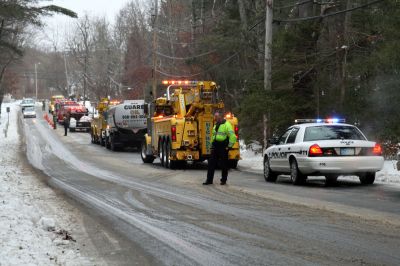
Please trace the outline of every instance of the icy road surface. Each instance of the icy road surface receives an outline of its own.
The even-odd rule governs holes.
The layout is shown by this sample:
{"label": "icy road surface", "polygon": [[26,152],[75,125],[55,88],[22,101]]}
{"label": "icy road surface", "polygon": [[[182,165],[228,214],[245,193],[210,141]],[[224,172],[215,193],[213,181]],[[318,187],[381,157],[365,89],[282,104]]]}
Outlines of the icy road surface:
{"label": "icy road surface", "polygon": [[139,154],[130,152],[112,152],[104,148],[90,143],[90,136],[86,133],[69,133],[67,137],[62,136],[63,129],[52,130],[42,118],[34,120],[26,120],[23,125],[26,136],[28,158],[32,164],[50,177],[49,184],[60,189],[85,206],[92,213],[109,224],[111,228],[128,240],[127,264],[156,265],[285,265],[316,264],[333,265],[376,264],[396,265],[400,263],[398,248],[400,244],[400,191],[397,187],[380,184],[368,187],[351,180],[340,181],[338,186],[325,188],[322,180],[314,180],[304,187],[295,187],[288,183],[288,179],[283,176],[277,184],[267,184],[260,174],[243,171],[231,171],[227,186],[214,185],[205,187],[201,185],[205,178],[205,165],[199,165],[195,169],[167,170],[157,165],[143,165]]}

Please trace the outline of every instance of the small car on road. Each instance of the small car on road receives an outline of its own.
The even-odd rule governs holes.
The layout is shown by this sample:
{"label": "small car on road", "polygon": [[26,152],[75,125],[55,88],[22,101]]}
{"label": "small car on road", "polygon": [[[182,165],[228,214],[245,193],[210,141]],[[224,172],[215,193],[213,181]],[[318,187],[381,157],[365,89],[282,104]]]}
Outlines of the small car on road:
{"label": "small car on road", "polygon": [[304,183],[308,176],[325,176],[326,184],[331,184],[336,182],[339,175],[358,175],[362,184],[373,184],[375,180],[375,176],[376,172],[382,169],[384,161],[381,146],[377,143],[372,141],[368,141],[364,134],[355,126],[349,124],[345,124],[343,120],[333,119],[298,119],[295,125],[289,127],[279,138],[270,140],[271,146],[264,150],[263,154],[264,158],[264,177],[267,182],[275,182],[279,174],[289,174],[294,185],[298,185]]}
{"label": "small car on road", "polygon": [[36,114],[35,107],[33,106],[26,106],[22,112],[23,113],[23,117],[26,118],[36,118]]}

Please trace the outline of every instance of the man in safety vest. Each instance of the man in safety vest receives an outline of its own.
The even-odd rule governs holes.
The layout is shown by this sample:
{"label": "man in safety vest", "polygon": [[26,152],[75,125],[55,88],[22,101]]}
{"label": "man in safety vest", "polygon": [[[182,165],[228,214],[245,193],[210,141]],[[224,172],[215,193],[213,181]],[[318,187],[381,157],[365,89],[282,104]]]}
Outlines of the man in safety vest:
{"label": "man in safety vest", "polygon": [[222,170],[221,185],[225,185],[227,180],[228,172],[228,152],[231,147],[236,143],[237,139],[232,126],[230,122],[225,120],[222,113],[217,111],[214,115],[215,123],[212,134],[212,147],[211,156],[208,160],[208,165],[207,180],[202,185],[209,185],[213,183],[214,173],[218,163],[218,160],[220,160],[220,164]]}

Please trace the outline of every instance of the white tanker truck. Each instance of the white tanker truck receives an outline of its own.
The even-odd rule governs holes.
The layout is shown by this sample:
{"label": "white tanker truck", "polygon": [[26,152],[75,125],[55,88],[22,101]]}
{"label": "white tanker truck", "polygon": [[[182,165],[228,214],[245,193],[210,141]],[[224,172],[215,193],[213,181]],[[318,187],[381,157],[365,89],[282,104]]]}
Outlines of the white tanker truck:
{"label": "white tanker truck", "polygon": [[144,100],[125,100],[124,102],[110,108],[105,115],[107,126],[105,134],[105,146],[113,151],[127,147],[137,147],[139,150],[144,136],[147,132],[147,117],[144,112],[145,106]]}

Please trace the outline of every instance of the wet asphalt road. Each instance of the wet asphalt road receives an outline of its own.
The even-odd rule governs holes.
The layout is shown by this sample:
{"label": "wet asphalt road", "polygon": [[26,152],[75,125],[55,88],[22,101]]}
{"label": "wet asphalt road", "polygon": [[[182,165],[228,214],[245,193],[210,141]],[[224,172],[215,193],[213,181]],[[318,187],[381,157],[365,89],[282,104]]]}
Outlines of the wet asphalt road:
{"label": "wet asphalt road", "polygon": [[[58,188],[77,201],[81,207],[115,231],[114,241],[120,241],[119,247],[108,260],[110,265],[295,265],[303,264],[344,265],[400,265],[400,255],[398,251],[400,244],[400,189],[384,185],[362,186],[358,182],[342,181],[335,187],[325,187],[321,179],[315,178],[301,188],[290,184],[287,177],[280,177],[276,184],[266,183],[260,174],[247,172],[243,169],[231,171],[227,186],[214,185],[205,187],[201,185],[205,177],[206,164],[179,170],[165,170],[156,162],[152,165],[143,165],[138,152],[112,152],[90,142],[89,133],[72,133],[64,138],[62,128],[51,130],[42,118],[25,121],[25,132],[30,134],[27,144],[36,146],[28,150],[28,155],[35,166],[41,168],[49,177],[49,184]],[[104,240],[93,235],[93,241],[101,250],[106,244],[99,243]],[[87,223],[88,231],[93,230]]]}

